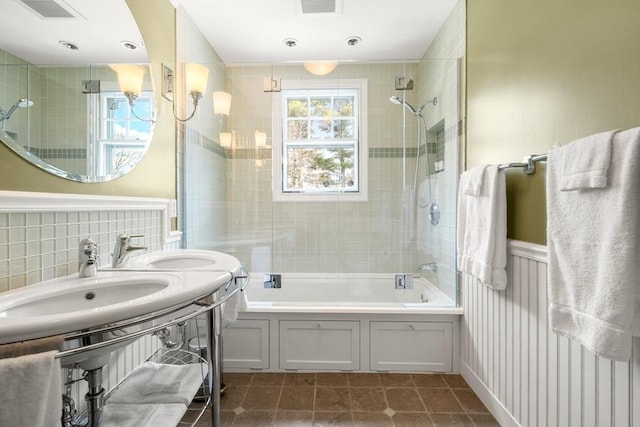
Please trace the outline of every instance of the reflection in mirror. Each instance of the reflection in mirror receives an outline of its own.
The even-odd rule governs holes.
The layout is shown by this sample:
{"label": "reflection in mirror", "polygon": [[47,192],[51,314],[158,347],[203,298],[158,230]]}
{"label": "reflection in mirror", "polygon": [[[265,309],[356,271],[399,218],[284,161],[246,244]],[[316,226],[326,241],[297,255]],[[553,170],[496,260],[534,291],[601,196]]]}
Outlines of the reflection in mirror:
{"label": "reflection in mirror", "polygon": [[[143,156],[151,139],[155,121],[155,105],[148,56],[141,34],[125,1],[96,2],[91,0],[69,0],[59,6],[65,8],[64,18],[48,16],[47,11],[13,2],[2,3],[3,12],[0,16],[0,141],[36,166],[62,177],[83,182],[102,182],[124,175],[133,169]],[[140,71],[142,82],[136,92],[133,107],[130,102],[132,94],[126,94],[119,84],[117,72],[111,67],[132,66]]]}
{"label": "reflection in mirror", "polygon": [[[0,83],[0,130],[0,139],[21,155],[26,151],[42,161],[38,165],[48,171],[47,165],[53,166],[56,174],[70,179],[89,182],[98,182],[124,175],[135,167],[144,154],[152,135],[155,106],[150,75],[146,65],[137,68],[144,70],[142,88],[135,98],[135,111],[130,105],[127,95],[119,87],[117,73],[108,65],[74,66],[41,66],[29,64],[3,64],[2,68],[5,81]],[[10,80],[19,83],[12,87]]]}

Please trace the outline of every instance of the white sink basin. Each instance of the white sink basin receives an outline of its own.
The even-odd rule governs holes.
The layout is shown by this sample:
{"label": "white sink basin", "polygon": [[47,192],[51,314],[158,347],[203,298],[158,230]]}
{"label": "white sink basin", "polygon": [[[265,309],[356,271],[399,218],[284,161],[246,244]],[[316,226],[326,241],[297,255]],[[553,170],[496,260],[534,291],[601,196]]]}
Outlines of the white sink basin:
{"label": "white sink basin", "polygon": [[226,271],[237,272],[241,267],[240,262],[233,256],[220,252],[204,250],[188,249],[177,249],[173,250],[159,251],[141,255],[130,259],[124,267],[129,269],[170,271],[191,270]]}
{"label": "white sink basin", "polygon": [[11,318],[18,317],[46,316],[91,309],[99,309],[107,306],[145,297],[167,288],[171,283],[171,278],[147,278],[141,277],[120,279],[116,277],[103,280],[94,280],[74,288],[66,289],[55,295],[41,294],[33,294],[24,297],[22,301],[10,306],[0,314],[0,316]]}
{"label": "white sink basin", "polygon": [[185,271],[180,272],[158,271],[135,272],[129,271],[99,271],[96,277],[80,278],[76,274],[40,283],[0,294],[0,344],[38,338],[92,328],[113,323],[177,306],[199,299],[226,284],[232,277],[228,271],[211,272]]}

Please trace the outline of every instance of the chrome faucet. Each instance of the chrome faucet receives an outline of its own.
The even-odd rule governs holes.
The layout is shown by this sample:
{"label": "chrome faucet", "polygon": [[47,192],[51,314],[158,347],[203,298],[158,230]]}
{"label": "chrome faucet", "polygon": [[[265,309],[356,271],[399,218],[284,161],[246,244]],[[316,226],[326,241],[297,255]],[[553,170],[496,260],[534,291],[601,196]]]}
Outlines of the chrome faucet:
{"label": "chrome faucet", "polygon": [[97,273],[97,268],[98,250],[96,241],[87,237],[80,242],[79,251],[79,277],[94,277]]}
{"label": "chrome faucet", "polygon": [[140,238],[145,236],[143,235],[128,235],[123,233],[119,235],[114,248],[113,254],[112,268],[119,268],[124,266],[125,262],[132,252],[136,251],[145,250],[147,249],[147,247],[141,246],[134,246],[130,245],[131,238]]}

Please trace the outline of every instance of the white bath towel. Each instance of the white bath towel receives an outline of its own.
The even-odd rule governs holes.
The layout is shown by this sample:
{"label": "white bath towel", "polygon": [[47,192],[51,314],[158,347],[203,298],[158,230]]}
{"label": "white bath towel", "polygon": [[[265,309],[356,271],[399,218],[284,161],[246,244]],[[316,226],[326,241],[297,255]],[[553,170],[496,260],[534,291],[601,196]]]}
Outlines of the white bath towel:
{"label": "white bath towel", "polygon": [[560,179],[565,166],[560,162],[572,159],[570,151],[581,149],[572,144],[549,151],[547,178],[547,219],[549,320],[551,329],[575,340],[597,354],[614,360],[627,361],[631,355],[634,318],[634,313],[640,313],[640,266],[638,249],[640,214],[640,127],[614,134],[606,188],[586,189],[575,191],[560,191]]}
{"label": "white bath towel", "polygon": [[180,421],[186,412],[187,408],[184,404],[108,404],[103,407],[103,414],[102,427],[175,427]]}
{"label": "white bath towel", "polygon": [[465,195],[474,196],[480,196],[482,188],[484,177],[485,170],[488,165],[482,165],[468,170],[464,181],[464,185],[461,179],[461,190]]}
{"label": "white bath towel", "polygon": [[240,297],[239,312],[245,312],[249,310],[249,304],[247,292],[248,291],[240,289]]}
{"label": "white bath towel", "polygon": [[[506,189],[505,176],[496,165],[482,165],[465,172],[460,176],[460,186],[458,198],[457,233],[458,256],[457,261],[458,269],[477,278],[483,284],[497,290],[505,289],[507,284],[506,265]],[[482,181],[478,195],[470,195],[465,193],[465,189],[470,187],[469,180],[479,175],[482,170]]]}
{"label": "white bath towel", "polygon": [[238,291],[230,297],[227,301],[223,303],[221,308],[222,312],[222,320],[225,322],[233,322],[237,320],[238,313],[241,303],[241,293],[238,289]]}
{"label": "white bath towel", "polygon": [[59,427],[62,413],[62,391],[61,373],[59,360],[54,358],[58,351],[45,352],[0,360],[0,426]]}
{"label": "white bath towel", "polygon": [[612,138],[616,131],[608,131],[581,138],[571,143],[574,147],[558,150],[554,155],[557,168],[560,191],[570,191],[589,188],[603,188],[607,186],[607,173],[610,162]]}
{"label": "white bath towel", "polygon": [[[196,363],[185,365],[162,365],[151,362],[145,362],[133,371],[114,391],[106,400],[111,404],[145,404],[168,403],[179,403],[185,405],[189,404],[199,388],[208,370],[205,364]],[[179,378],[179,385],[177,389],[169,383],[174,381]],[[159,365],[163,367],[162,376],[158,375],[160,371]],[[162,382],[166,385],[159,386],[158,382]],[[157,388],[153,389],[154,382]]]}

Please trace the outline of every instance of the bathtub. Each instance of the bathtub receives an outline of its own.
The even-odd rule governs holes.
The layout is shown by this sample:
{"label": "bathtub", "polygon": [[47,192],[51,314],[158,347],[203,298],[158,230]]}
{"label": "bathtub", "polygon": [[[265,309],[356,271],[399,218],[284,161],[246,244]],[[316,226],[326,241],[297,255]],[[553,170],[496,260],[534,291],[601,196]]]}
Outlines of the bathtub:
{"label": "bathtub", "polygon": [[456,303],[433,284],[421,277],[413,277],[413,289],[400,290],[395,289],[395,274],[314,274],[290,273],[282,275],[281,288],[264,288],[264,274],[252,273],[246,289],[249,311],[320,312],[441,312],[457,313]]}
{"label": "bathtub", "polygon": [[264,274],[252,273],[245,289],[248,308],[239,312],[235,321],[223,321],[223,365],[226,372],[262,371],[271,372],[307,371],[396,372],[459,372],[459,334],[462,309],[443,292],[423,278],[413,278],[413,289],[395,290],[395,274],[312,274],[290,273],[282,275],[281,288],[264,288]]}

